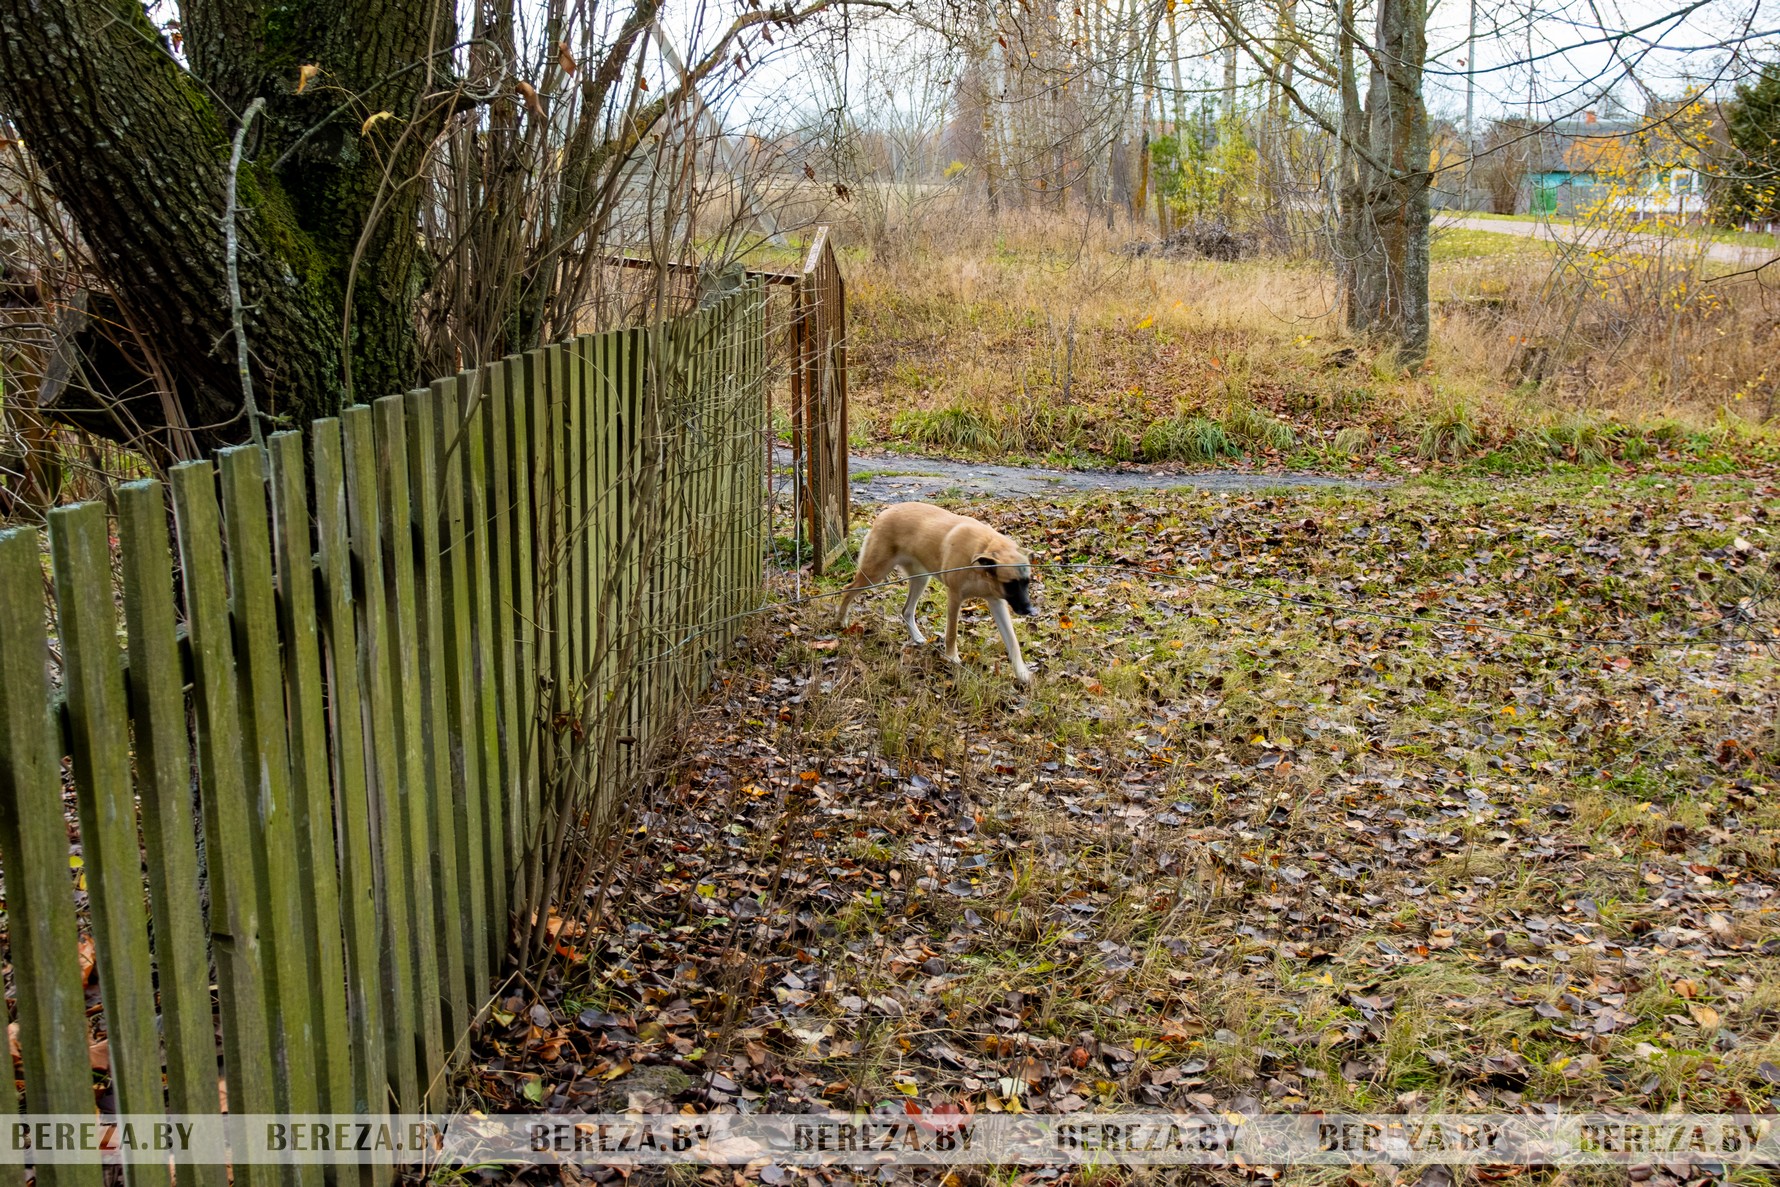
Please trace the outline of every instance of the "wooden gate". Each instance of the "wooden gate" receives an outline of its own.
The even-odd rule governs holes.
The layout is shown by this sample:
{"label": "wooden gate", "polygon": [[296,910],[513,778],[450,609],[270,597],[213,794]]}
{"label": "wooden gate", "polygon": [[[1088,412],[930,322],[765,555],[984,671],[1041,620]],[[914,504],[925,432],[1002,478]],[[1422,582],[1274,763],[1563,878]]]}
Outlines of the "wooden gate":
{"label": "wooden gate", "polygon": [[819,574],[846,549],[849,527],[848,421],[845,289],[827,227],[818,227],[795,285],[792,324],[791,400],[794,512],[807,531],[814,573]]}

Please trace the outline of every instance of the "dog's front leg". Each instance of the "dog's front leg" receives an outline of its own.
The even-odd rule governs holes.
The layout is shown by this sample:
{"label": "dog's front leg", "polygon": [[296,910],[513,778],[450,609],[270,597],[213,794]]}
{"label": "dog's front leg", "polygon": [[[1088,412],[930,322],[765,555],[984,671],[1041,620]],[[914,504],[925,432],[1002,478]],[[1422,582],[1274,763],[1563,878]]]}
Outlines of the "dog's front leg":
{"label": "dog's front leg", "polygon": [[926,644],[927,640],[916,623],[916,612],[919,601],[931,578],[930,574],[911,574],[909,585],[909,589],[902,617],[906,627],[913,641],[918,645]]}
{"label": "dog's front leg", "polygon": [[1024,663],[1019,643],[1015,633],[1008,604],[1005,600],[992,598],[989,601],[990,611],[1000,633],[1013,668],[1016,679],[1022,683],[1030,683],[1032,679],[1031,673]]}
{"label": "dog's front leg", "polygon": [[948,588],[947,624],[944,642],[946,657],[949,662],[956,664],[961,662],[957,647],[957,626],[963,598],[955,590]]}

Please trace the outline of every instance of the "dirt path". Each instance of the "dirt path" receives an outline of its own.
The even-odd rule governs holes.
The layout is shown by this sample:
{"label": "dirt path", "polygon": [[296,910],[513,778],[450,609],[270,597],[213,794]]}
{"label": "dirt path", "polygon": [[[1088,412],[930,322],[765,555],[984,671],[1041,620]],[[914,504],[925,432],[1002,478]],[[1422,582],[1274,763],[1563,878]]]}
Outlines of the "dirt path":
{"label": "dirt path", "polygon": [[[1144,470],[1069,471],[1035,467],[1023,467],[894,454],[869,455],[855,454],[849,458],[853,497],[860,502],[884,503],[931,498],[949,492],[1004,497],[1045,495],[1063,492],[1109,492],[1192,489],[1237,492],[1285,488],[1379,488],[1388,484],[1299,472],[1261,472],[1226,469],[1179,472]],[[781,451],[774,461],[788,470],[790,456]]]}
{"label": "dirt path", "polygon": [[[1563,243],[1588,243],[1592,229],[1543,222],[1532,223],[1491,219],[1445,217],[1436,215],[1435,229],[1458,229],[1496,233]],[[1758,267],[1780,258],[1780,254],[1769,248],[1726,243],[1714,243],[1707,247],[1708,259],[1747,268]],[[1660,235],[1632,235],[1627,237],[1633,245],[1653,251],[1661,250],[1672,241]]]}

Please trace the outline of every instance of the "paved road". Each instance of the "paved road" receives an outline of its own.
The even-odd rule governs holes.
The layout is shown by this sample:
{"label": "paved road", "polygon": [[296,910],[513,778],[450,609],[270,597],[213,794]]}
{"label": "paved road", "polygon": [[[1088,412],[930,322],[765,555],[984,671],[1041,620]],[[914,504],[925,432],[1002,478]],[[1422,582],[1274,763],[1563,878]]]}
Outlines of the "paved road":
{"label": "paved road", "polygon": [[[1598,229],[1551,223],[1456,217],[1436,213],[1433,229],[1460,229],[1534,238],[1557,242],[1587,242],[1590,236],[1599,233]],[[1707,246],[1707,256],[1712,260],[1746,268],[1758,267],[1780,257],[1776,249],[1715,242]],[[1634,245],[1654,251],[1663,249],[1670,241],[1659,235],[1634,234],[1626,237]]]}
{"label": "paved road", "polygon": [[[1067,471],[1033,467],[1020,467],[897,454],[853,455],[849,458],[853,497],[861,502],[882,503],[929,499],[949,492],[993,496],[1025,496],[1072,492],[1115,492],[1145,490],[1195,489],[1231,492],[1286,488],[1378,488],[1388,484],[1297,472],[1257,472],[1227,468],[1175,473],[1146,470]],[[786,481],[790,460],[787,450],[775,450],[775,468],[780,471],[780,483]]]}

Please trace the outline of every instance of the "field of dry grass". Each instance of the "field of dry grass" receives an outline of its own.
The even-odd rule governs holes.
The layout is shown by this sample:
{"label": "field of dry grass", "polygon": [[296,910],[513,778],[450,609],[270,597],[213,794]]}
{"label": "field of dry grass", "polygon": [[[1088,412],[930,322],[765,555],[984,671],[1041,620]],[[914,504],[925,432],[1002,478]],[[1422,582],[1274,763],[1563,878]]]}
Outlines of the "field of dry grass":
{"label": "field of dry grass", "polygon": [[1431,463],[1484,459],[1491,469],[1529,469],[1554,460],[1588,463],[1669,455],[1691,458],[1769,448],[1764,422],[1779,408],[1780,297],[1753,278],[1723,278],[1695,260],[1560,256],[1557,246],[1472,231],[1442,231],[1435,242],[1434,343],[1427,365],[1409,372],[1372,344],[1340,334],[1330,275],[1317,263],[1265,258],[1234,263],[1125,257],[1116,248],[1133,234],[1039,222],[969,223],[933,225],[888,257],[850,261],[854,441],[971,456],[1011,456],[1078,464],[1141,461],[1407,469]]}

